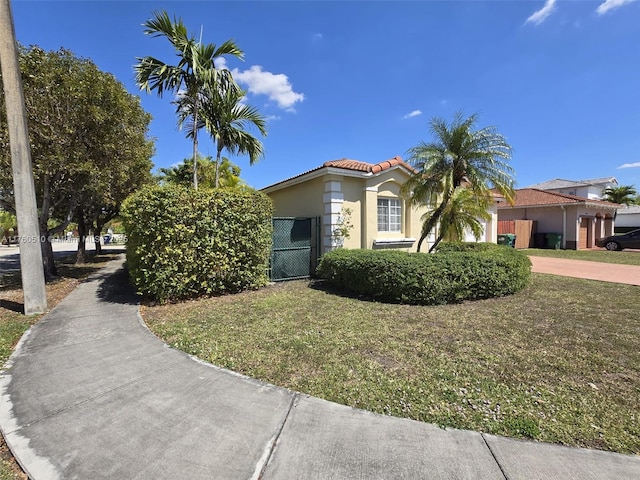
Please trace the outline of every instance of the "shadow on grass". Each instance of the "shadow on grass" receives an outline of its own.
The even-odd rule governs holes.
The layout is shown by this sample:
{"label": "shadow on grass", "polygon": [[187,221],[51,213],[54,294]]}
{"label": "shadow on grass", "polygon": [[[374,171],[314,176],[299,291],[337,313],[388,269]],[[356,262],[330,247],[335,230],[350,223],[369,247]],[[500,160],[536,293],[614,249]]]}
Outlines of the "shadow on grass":
{"label": "shadow on grass", "polygon": [[376,299],[366,295],[360,294],[333,286],[324,280],[318,279],[312,279],[309,283],[308,287],[314,290],[321,291],[328,294],[361,301],[373,303],[399,303],[397,302],[388,302],[380,299]]}
{"label": "shadow on grass", "polygon": [[0,308],[22,314],[24,313],[24,307],[23,303],[16,302],[10,300],[0,299]]}

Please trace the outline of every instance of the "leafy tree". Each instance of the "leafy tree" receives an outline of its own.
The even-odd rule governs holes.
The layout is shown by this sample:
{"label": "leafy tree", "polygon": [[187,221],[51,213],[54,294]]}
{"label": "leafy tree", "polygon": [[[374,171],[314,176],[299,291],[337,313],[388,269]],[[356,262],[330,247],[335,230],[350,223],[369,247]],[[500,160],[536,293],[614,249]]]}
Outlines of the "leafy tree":
{"label": "leafy tree", "polygon": [[[144,33],[153,37],[165,37],[170,42],[179,58],[177,65],[170,65],[151,56],[137,58],[138,62],[134,67],[138,86],[148,92],[155,91],[161,97],[166,90],[177,95],[179,123],[181,127],[186,119],[183,113],[188,110],[187,116],[192,127],[189,131],[189,135],[193,140],[193,163],[197,162],[198,146],[198,131],[203,124],[199,121],[202,110],[202,99],[206,89],[234,89],[238,88],[227,69],[216,69],[214,62],[215,58],[230,55],[243,59],[243,51],[230,39],[218,47],[214,44],[203,44],[188,33],[181,19],[171,19],[165,11],[160,11],[144,24],[146,28]],[[193,179],[194,188],[198,187],[197,169],[195,169]]]}
{"label": "leafy tree", "polygon": [[[183,163],[169,168],[160,168],[158,179],[161,183],[187,186],[191,185],[193,174],[193,163],[192,159],[185,159]],[[232,163],[225,157],[223,157],[219,169],[219,175],[220,185],[224,187],[236,187],[242,184],[240,177],[240,167]],[[216,163],[210,157],[204,157],[198,156],[198,169],[199,185],[205,188],[215,188]]]}
{"label": "leafy tree", "polygon": [[0,210],[0,240],[6,237],[9,246],[11,242],[11,230],[15,231],[17,227],[17,220],[16,216],[6,211]]}
{"label": "leafy tree", "polygon": [[[465,119],[461,113],[456,113],[453,120],[450,124],[440,118],[433,118],[429,123],[435,140],[428,143],[422,142],[409,150],[409,162],[415,171],[403,187],[403,192],[410,205],[426,205],[431,211],[423,217],[423,228],[418,244],[418,252],[423,241],[440,222],[440,230],[448,231],[450,227],[442,224],[453,219],[445,213],[455,211],[453,203],[458,203],[458,207],[470,208],[472,203],[457,190],[461,188],[468,190],[480,208],[486,210],[493,202],[493,188],[501,193],[509,203],[513,203],[514,189],[513,169],[508,162],[511,157],[511,147],[494,126],[473,130],[477,119],[476,113]],[[434,249],[439,241],[438,239],[429,251]],[[453,231],[460,233],[456,227]]]}
{"label": "leafy tree", "polygon": [[603,199],[607,201],[620,204],[631,205],[635,203],[636,199],[637,192],[634,186],[621,186],[617,187],[610,187],[606,188],[603,192]]}
{"label": "leafy tree", "polygon": [[[202,101],[202,113],[200,117],[200,123],[195,129],[192,124],[188,124],[188,136],[193,137],[200,128],[205,127],[216,145],[216,164],[215,186],[219,187],[220,169],[222,158],[222,153],[225,149],[230,153],[236,155],[248,155],[252,166],[264,153],[263,146],[261,142],[246,130],[253,127],[259,131],[263,136],[267,134],[265,119],[256,108],[242,103],[246,92],[240,89],[231,88],[225,89],[212,85],[206,89]],[[183,119],[192,115],[192,106],[187,102],[183,102],[181,98],[178,102],[180,114]]]}
{"label": "leafy tree", "polygon": [[[142,109],[138,98],[129,94],[121,83],[109,74],[102,72],[89,60],[76,57],[69,50],[47,52],[36,46],[21,50],[21,67],[30,138],[39,214],[40,233],[47,240],[43,245],[45,273],[49,278],[57,275],[49,236],[62,232],[76,218],[80,235],[86,235],[92,224],[99,216],[112,209],[117,209],[120,202],[149,177],[154,144],[146,137],[150,116]],[[7,131],[3,126],[0,130],[0,206],[10,211],[14,211]],[[79,261],[83,261],[84,237],[79,242]],[[48,225],[51,218],[58,220],[55,228]],[[0,118],[0,126],[7,123]]]}

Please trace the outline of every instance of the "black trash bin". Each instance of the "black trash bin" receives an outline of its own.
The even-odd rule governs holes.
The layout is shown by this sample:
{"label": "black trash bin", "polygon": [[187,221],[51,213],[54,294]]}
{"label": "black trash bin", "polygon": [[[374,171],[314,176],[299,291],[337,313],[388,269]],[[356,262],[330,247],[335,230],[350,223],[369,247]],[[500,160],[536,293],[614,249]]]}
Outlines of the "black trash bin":
{"label": "black trash bin", "polygon": [[546,248],[559,250],[561,248],[562,240],[562,234],[560,233],[547,233],[546,235],[545,233],[545,238]]}

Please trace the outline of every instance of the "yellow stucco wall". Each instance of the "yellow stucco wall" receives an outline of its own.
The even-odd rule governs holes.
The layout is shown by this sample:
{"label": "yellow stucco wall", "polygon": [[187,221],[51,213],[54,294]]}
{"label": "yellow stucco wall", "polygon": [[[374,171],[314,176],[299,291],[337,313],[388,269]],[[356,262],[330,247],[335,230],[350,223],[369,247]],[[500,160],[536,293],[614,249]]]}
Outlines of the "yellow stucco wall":
{"label": "yellow stucco wall", "polygon": [[291,186],[287,188],[268,193],[273,203],[274,209],[274,216],[279,217],[311,217],[322,216],[324,213],[323,201],[324,183],[322,178],[317,178]]}

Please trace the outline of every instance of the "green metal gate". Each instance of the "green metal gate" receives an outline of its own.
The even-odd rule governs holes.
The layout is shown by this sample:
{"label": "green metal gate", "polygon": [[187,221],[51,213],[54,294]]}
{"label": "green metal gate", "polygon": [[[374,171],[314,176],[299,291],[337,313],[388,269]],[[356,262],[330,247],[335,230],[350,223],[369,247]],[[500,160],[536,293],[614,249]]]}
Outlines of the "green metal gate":
{"label": "green metal gate", "polygon": [[270,277],[272,281],[290,280],[304,278],[308,278],[315,270],[317,263],[320,232],[320,217],[273,217],[273,243],[270,261]]}

